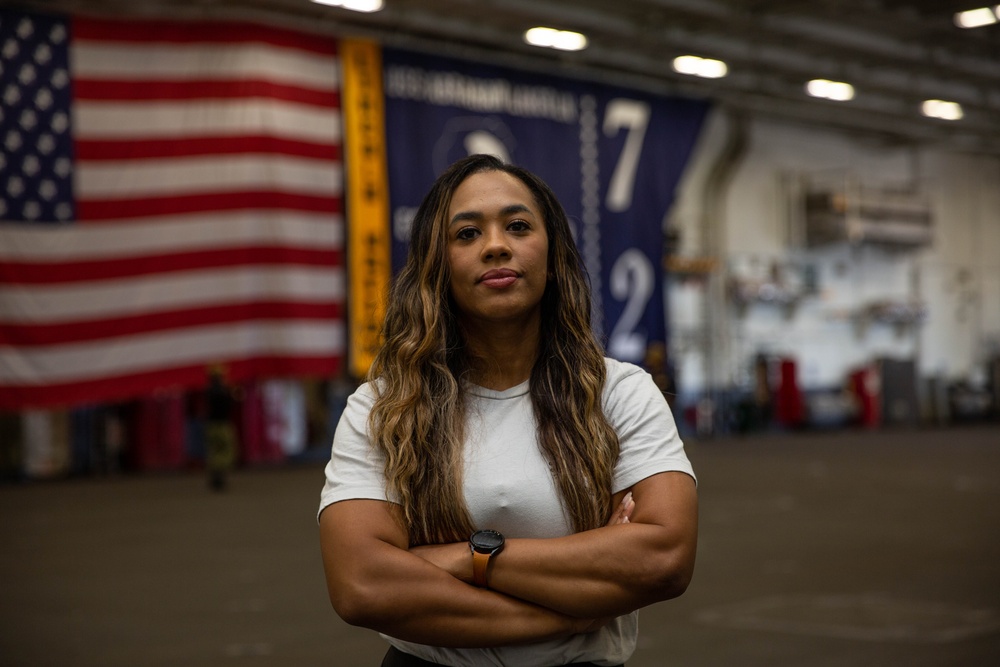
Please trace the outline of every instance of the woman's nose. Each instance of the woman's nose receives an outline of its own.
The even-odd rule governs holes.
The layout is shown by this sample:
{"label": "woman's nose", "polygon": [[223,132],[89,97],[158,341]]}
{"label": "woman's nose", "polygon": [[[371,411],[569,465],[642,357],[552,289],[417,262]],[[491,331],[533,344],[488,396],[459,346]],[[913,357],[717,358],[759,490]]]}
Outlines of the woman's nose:
{"label": "woman's nose", "polygon": [[488,228],[484,233],[483,238],[484,242],[482,252],[483,259],[494,259],[498,257],[509,257],[511,250],[505,234],[502,229],[496,229]]}

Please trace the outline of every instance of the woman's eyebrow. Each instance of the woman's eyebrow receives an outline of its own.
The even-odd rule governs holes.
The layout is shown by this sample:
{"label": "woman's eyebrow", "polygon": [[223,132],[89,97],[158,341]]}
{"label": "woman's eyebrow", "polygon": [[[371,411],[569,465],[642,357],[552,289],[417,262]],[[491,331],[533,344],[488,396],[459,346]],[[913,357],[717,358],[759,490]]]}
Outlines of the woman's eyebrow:
{"label": "woman's eyebrow", "polygon": [[[482,220],[485,216],[483,212],[479,211],[462,211],[455,214],[450,221],[449,226],[459,222]],[[511,204],[504,207],[499,211],[502,218],[517,213],[532,213],[531,209],[527,206],[523,204]]]}

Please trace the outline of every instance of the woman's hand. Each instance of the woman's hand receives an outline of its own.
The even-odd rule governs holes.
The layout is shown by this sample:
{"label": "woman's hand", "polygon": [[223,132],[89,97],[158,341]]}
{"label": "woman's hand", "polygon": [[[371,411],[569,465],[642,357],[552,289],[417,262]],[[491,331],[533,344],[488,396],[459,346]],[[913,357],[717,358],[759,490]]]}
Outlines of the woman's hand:
{"label": "woman's hand", "polygon": [[635,503],[632,497],[632,492],[630,491],[625,495],[620,503],[616,507],[606,525],[611,526],[629,523],[629,518],[632,514],[635,508]]}

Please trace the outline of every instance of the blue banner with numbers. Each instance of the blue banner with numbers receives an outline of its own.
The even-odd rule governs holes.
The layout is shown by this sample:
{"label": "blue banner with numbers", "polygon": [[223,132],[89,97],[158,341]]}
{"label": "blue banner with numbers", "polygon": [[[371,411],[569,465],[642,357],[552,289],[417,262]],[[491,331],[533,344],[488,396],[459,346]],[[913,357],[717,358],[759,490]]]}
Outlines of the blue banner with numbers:
{"label": "blue banner with numbers", "polygon": [[383,52],[386,125],[394,268],[398,269],[405,260],[410,224],[418,205],[437,176],[455,160],[473,153],[491,153],[534,172],[552,187],[568,214],[593,287],[595,329],[605,342],[608,356],[644,365],[651,349],[663,349],[667,333],[663,295],[663,226],[678,184],[708,110],[705,102],[646,94],[630,90],[388,49]]}

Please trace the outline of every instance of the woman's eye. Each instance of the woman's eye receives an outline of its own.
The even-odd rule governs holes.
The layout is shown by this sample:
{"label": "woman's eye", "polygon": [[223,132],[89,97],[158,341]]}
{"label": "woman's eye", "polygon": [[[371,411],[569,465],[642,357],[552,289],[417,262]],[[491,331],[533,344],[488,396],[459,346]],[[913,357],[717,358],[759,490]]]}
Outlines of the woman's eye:
{"label": "woman's eye", "polygon": [[515,232],[524,231],[530,229],[530,225],[526,222],[522,220],[515,220],[508,224],[508,229]]}
{"label": "woman's eye", "polygon": [[460,240],[471,240],[475,238],[478,233],[477,229],[471,227],[460,229],[460,231],[457,234],[456,238]]}

